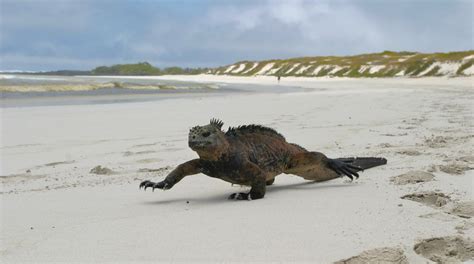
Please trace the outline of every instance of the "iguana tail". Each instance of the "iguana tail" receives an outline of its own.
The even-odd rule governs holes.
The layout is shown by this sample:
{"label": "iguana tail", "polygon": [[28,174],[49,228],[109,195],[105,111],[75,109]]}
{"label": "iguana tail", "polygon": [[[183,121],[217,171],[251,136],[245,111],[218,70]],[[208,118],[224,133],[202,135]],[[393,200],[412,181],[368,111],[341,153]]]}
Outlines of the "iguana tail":
{"label": "iguana tail", "polygon": [[387,164],[387,160],[385,158],[371,157],[355,157],[351,158],[339,158],[335,159],[361,168],[362,168],[362,170],[368,169],[374,167]]}

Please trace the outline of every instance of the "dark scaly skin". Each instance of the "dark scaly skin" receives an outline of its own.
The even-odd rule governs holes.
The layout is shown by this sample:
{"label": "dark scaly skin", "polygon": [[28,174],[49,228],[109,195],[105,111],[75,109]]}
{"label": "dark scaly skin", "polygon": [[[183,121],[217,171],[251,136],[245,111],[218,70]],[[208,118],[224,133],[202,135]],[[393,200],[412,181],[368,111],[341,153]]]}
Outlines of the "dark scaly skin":
{"label": "dark scaly skin", "polygon": [[251,200],[263,198],[266,190],[266,185],[271,185],[275,177],[283,173],[294,174],[313,181],[326,181],[345,175],[351,178],[358,177],[357,173],[361,168],[336,160],[328,159],[324,154],[317,152],[310,152],[298,145],[286,142],[285,138],[275,131],[269,128],[253,125],[235,128],[231,128],[225,133],[221,131],[222,121],[212,119],[210,124],[205,126],[198,126],[191,129],[189,136],[189,146],[198,154],[200,158],[188,161],[180,165],[175,169],[161,182],[144,181],[139,185],[145,189],[149,187],[153,189],[157,188],[166,190],[171,188],[186,176],[200,173],[235,184],[251,186],[250,193],[234,193],[228,199],[245,200]]}

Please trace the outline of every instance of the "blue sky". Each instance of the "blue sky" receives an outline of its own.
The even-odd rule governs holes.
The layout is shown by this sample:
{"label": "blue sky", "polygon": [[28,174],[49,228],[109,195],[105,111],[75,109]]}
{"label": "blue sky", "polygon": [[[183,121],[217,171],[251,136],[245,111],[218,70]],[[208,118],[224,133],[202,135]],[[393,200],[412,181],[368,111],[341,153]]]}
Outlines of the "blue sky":
{"label": "blue sky", "polygon": [[347,55],[388,50],[403,51],[438,52],[466,50],[473,49],[474,1],[454,0],[357,0],[353,1],[331,0],[201,0],[134,0],[0,0],[0,70],[33,70],[88,69],[101,65],[147,61],[158,67],[178,66],[187,67],[210,67],[229,64],[237,61],[324,55]]}

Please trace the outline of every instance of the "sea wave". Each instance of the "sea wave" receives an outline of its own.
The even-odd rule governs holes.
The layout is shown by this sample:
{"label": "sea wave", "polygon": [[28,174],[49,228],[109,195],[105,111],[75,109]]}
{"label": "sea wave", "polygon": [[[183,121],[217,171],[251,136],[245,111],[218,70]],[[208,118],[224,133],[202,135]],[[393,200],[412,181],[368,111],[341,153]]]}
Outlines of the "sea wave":
{"label": "sea wave", "polygon": [[13,79],[17,77],[14,75],[4,74],[0,74],[0,79]]}
{"label": "sea wave", "polygon": [[10,84],[0,85],[0,92],[57,92],[80,91],[91,91],[101,89],[107,89],[111,88],[139,90],[176,90],[199,89],[219,89],[218,85],[211,84],[189,85],[180,85],[158,84],[142,84],[123,82],[106,82],[104,83],[83,83],[61,84],[48,84],[8,85]]}
{"label": "sea wave", "polygon": [[0,74],[0,79],[9,79],[26,80],[30,80],[49,81],[63,81],[67,80],[65,78],[48,76],[41,76],[25,75],[5,74]]}

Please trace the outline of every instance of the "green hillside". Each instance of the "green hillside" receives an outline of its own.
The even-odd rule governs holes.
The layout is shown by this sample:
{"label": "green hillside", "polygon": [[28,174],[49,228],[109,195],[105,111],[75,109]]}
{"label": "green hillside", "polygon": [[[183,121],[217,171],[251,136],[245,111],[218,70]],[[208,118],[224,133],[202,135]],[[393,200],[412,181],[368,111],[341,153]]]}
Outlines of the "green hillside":
{"label": "green hillside", "polygon": [[393,77],[404,76],[413,77],[436,76],[465,76],[474,74],[474,50],[469,51],[444,53],[430,53],[432,54],[409,52],[401,52],[385,51],[380,53],[364,54],[353,56],[328,56],[306,57],[277,60],[255,61],[243,61],[233,64],[213,69],[210,73],[221,75],[252,76],[258,75],[277,76],[330,77]]}
{"label": "green hillside", "polygon": [[142,62],[134,64],[120,64],[109,66],[101,66],[89,71],[66,71],[40,72],[36,74],[73,75],[181,75],[206,74],[242,76],[269,76],[334,77],[412,77],[445,76],[454,77],[474,75],[474,50],[444,53],[427,53],[386,51],[379,53],[364,54],[352,56],[321,56],[259,61],[241,61],[233,64],[215,68],[183,68],[177,67],[157,68],[146,62]]}
{"label": "green hillside", "polygon": [[160,69],[153,66],[147,62],[141,62],[134,64],[121,64],[110,66],[101,66],[96,68],[92,70],[92,74],[97,75],[160,75]]}
{"label": "green hillside", "polygon": [[190,68],[170,67],[161,69],[153,66],[147,62],[141,62],[134,64],[119,64],[111,66],[101,66],[94,69],[91,72],[92,75],[164,75],[193,74],[199,74],[210,70],[205,68]]}

